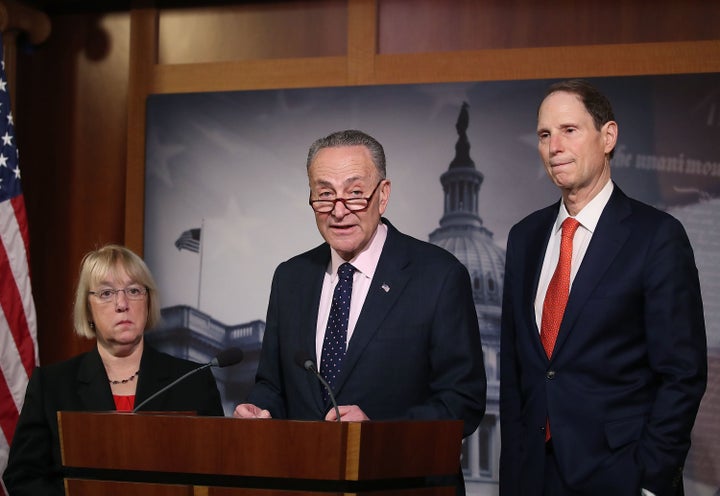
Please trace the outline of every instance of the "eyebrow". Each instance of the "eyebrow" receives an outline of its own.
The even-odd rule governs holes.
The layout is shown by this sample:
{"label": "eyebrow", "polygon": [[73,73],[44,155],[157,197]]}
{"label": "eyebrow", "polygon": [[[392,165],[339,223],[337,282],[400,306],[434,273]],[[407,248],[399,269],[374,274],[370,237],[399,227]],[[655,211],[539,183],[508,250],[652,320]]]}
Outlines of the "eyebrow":
{"label": "eyebrow", "polygon": [[[561,130],[573,127],[577,128],[581,126],[575,123],[565,123],[567,124],[562,124],[558,126]],[[542,132],[547,132],[549,131],[549,127],[539,127],[536,132],[539,134]]]}

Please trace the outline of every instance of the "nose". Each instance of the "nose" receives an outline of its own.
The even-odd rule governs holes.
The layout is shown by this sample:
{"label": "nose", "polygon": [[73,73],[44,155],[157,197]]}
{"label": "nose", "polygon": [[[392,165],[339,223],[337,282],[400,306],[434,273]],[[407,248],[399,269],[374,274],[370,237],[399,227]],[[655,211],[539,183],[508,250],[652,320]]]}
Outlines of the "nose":
{"label": "nose", "polygon": [[351,212],[345,205],[343,201],[336,201],[331,212],[330,212],[333,217],[337,218],[341,218],[345,216]]}
{"label": "nose", "polygon": [[550,154],[553,155],[561,151],[562,151],[562,141],[560,135],[554,134],[549,136],[548,142],[549,150]]}
{"label": "nose", "polygon": [[115,294],[115,308],[117,312],[122,312],[128,309],[128,302],[127,297],[124,290],[118,290]]}

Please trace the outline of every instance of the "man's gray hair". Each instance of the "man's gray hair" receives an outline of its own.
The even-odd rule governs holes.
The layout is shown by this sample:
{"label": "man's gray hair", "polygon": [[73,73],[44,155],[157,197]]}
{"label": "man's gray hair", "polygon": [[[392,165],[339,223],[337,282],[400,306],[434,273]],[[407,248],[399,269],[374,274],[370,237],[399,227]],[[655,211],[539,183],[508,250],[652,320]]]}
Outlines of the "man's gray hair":
{"label": "man's gray hair", "polygon": [[386,178],[386,166],[384,149],[380,143],[371,136],[361,131],[355,130],[338,131],[317,140],[312,144],[309,150],[306,165],[308,170],[319,150],[326,148],[330,148],[350,146],[363,146],[367,148],[381,180]]}

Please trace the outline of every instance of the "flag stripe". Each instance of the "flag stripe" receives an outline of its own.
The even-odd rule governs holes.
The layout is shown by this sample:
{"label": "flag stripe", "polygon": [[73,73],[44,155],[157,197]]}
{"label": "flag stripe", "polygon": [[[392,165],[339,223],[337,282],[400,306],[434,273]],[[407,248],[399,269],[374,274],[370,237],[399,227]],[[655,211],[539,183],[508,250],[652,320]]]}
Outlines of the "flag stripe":
{"label": "flag stripe", "polygon": [[[0,409],[0,426],[8,446],[12,441],[13,433],[19,416],[17,407],[13,408],[4,408]],[[11,393],[4,375],[0,374],[0,404],[7,405],[15,405],[14,399]]]}
{"label": "flag stripe", "polygon": [[24,197],[22,194],[15,197],[10,200],[14,211],[18,229],[23,241],[24,251],[22,259],[22,263],[24,264],[24,269],[30,278],[29,253],[29,231],[26,212],[24,202]]}
{"label": "flag stripe", "polygon": [[16,222],[15,209],[7,202],[3,202],[0,206],[0,235],[2,239],[0,246],[0,304],[9,327],[9,331],[13,338],[22,363],[29,377],[35,365],[35,344],[31,334],[26,315],[34,313],[29,277],[27,273],[27,259],[24,242],[19,238],[22,227]]}

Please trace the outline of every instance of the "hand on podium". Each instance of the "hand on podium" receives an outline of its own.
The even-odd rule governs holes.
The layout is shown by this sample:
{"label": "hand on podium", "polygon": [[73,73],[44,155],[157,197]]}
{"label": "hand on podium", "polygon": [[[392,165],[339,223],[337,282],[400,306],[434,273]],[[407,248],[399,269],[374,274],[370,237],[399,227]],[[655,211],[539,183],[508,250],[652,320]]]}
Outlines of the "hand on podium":
{"label": "hand on podium", "polygon": [[239,404],[235,409],[233,413],[233,417],[238,418],[261,418],[268,419],[272,417],[269,411],[265,409],[262,409],[252,404],[247,403],[245,404]]}
{"label": "hand on podium", "polygon": [[[369,418],[359,406],[355,405],[342,405],[338,407],[340,415],[340,421],[366,421],[370,420]],[[338,421],[335,409],[331,409],[327,414],[325,418],[326,421]]]}

